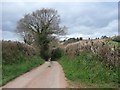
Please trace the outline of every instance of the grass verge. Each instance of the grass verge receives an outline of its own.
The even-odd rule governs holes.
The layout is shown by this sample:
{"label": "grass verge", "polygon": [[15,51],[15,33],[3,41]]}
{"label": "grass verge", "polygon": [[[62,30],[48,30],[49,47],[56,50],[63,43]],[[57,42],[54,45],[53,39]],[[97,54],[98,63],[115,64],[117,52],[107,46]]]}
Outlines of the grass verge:
{"label": "grass verge", "polygon": [[36,67],[44,63],[44,59],[43,61],[39,56],[35,56],[31,57],[27,58],[29,57],[25,58],[23,58],[22,62],[15,64],[7,65],[9,64],[5,65],[2,65],[2,83],[0,83],[0,85],[4,85],[9,81],[10,81],[19,76],[25,73],[26,72],[27,72]]}
{"label": "grass verge", "polygon": [[[118,72],[116,71],[111,70],[105,67],[104,64],[100,63],[97,59],[100,59],[97,56],[91,53],[82,53],[81,55],[74,58],[70,58],[67,56],[63,56],[59,61],[59,62],[62,66],[64,70],[65,74],[65,75],[67,78],[67,79],[76,84],[76,87],[91,87],[108,88],[114,88],[118,87]],[[82,81],[82,86],[81,84]]]}

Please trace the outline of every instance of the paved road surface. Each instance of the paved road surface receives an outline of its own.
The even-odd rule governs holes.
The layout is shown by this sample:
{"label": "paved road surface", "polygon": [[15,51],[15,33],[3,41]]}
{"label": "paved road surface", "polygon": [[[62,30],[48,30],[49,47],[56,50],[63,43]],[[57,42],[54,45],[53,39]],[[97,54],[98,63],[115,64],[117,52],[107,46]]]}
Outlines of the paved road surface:
{"label": "paved road surface", "polygon": [[[34,69],[27,73],[22,75],[14,80],[10,82],[4,86],[2,87],[7,88],[65,88],[67,87],[67,83],[65,77],[61,66],[58,62],[54,61],[52,63],[48,62],[46,62],[42,65]],[[48,66],[51,65],[51,67]]]}

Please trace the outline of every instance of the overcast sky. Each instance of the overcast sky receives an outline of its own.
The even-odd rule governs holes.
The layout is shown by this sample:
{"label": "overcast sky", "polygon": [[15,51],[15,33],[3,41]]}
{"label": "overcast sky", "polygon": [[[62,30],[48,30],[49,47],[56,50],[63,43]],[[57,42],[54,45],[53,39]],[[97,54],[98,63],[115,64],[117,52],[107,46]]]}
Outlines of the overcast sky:
{"label": "overcast sky", "polygon": [[1,5],[2,3],[2,26],[0,22],[0,33],[2,33],[2,39],[7,40],[20,40],[20,38],[14,31],[16,27],[17,21],[19,21],[24,15],[32,12],[42,8],[52,8],[58,10],[58,13],[61,17],[61,25],[65,25],[68,28],[66,37],[70,38],[71,37],[75,37],[92,38],[101,37],[102,35],[113,36],[118,34],[118,3],[116,2],[25,2],[21,1],[19,2],[4,2],[0,3]]}

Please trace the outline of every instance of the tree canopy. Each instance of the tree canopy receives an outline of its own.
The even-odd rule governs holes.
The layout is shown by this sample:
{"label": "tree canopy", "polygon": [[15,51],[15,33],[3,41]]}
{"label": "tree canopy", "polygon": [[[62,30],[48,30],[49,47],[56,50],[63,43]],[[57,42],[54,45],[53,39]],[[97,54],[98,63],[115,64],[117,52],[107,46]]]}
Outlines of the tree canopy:
{"label": "tree canopy", "polygon": [[60,35],[64,35],[65,33],[65,31],[66,27],[64,26],[60,26],[60,16],[58,14],[57,10],[51,9],[46,9],[44,8],[40,10],[37,10],[34,12],[30,14],[27,14],[22,18],[18,21],[17,27],[17,31],[24,39],[25,43],[26,43],[30,44],[35,43],[40,47],[41,51],[45,51],[43,50],[49,51],[49,44],[52,40],[56,39],[56,37]]}

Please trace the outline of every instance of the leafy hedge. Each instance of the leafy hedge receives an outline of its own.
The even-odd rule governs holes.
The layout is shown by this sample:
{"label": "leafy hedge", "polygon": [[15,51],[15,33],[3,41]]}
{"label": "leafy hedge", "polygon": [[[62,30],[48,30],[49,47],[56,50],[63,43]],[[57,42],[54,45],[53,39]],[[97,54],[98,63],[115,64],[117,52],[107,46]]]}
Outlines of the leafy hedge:
{"label": "leafy hedge", "polygon": [[112,40],[118,42],[120,42],[120,36],[117,36],[112,39]]}
{"label": "leafy hedge", "polygon": [[25,58],[30,57],[37,55],[38,55],[38,52],[35,50],[36,49],[31,46],[27,45],[23,43],[18,42],[6,41],[2,41],[2,64],[10,64],[19,63],[23,61],[23,57],[27,57]]}
{"label": "leafy hedge", "polygon": [[2,68],[1,66],[0,69],[2,69],[2,77],[0,77],[0,86],[5,84],[9,81],[21,75],[22,74],[23,74],[40,65],[44,63],[44,60],[42,59],[41,58],[39,55],[38,51],[36,49],[29,45],[22,43],[18,42],[6,41],[2,41],[2,43],[1,42],[0,44],[2,44]]}
{"label": "leafy hedge", "polygon": [[58,48],[54,49],[53,50],[51,56],[51,60],[56,60],[60,58],[61,58],[61,57],[63,53],[62,49]]}

